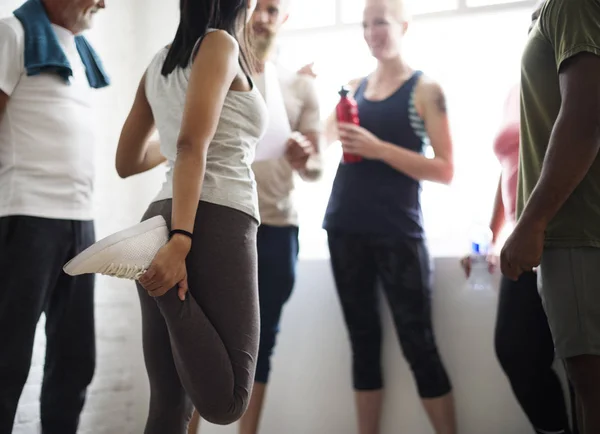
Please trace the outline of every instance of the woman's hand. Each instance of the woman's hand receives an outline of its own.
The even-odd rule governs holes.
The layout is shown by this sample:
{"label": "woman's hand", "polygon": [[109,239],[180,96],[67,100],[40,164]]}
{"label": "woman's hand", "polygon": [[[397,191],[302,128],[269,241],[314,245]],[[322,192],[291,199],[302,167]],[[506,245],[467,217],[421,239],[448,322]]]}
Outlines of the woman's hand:
{"label": "woman's hand", "polygon": [[348,123],[339,123],[338,126],[339,136],[344,152],[360,156],[369,159],[381,159],[381,154],[385,147],[385,144],[374,135],[363,127]]}
{"label": "woman's hand", "polygon": [[176,234],[169,242],[158,251],[149,268],[139,279],[140,284],[146,289],[149,295],[153,297],[160,297],[177,285],[179,298],[184,301],[188,289],[187,276],[187,272],[185,260],[191,247],[191,240],[184,236]]}
{"label": "woman's hand", "polygon": [[[471,273],[472,267],[471,255],[467,255],[461,259],[460,263],[467,278],[469,278]],[[487,256],[488,270],[490,274],[494,273],[498,265],[498,256],[491,254]]]}

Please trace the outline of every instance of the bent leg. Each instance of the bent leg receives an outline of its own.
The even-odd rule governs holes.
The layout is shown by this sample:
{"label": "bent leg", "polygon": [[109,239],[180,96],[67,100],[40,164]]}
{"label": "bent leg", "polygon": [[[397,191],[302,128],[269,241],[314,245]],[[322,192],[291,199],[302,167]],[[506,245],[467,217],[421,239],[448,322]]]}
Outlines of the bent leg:
{"label": "bent leg", "polygon": [[[230,208],[203,202],[199,202],[191,251],[186,260],[190,292],[185,301],[178,300],[177,291],[172,290],[155,300],[168,328],[173,358],[181,383],[201,417],[214,424],[229,424],[239,419],[247,408],[255,373],[259,331],[257,280],[256,238],[257,222],[248,215]],[[155,204],[170,226],[171,201],[167,200]]]}

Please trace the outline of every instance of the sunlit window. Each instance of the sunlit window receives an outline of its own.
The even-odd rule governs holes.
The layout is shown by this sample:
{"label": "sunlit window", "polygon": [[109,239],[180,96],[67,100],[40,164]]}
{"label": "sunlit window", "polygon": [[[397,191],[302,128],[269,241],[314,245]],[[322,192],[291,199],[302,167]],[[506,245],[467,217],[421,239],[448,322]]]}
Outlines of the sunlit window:
{"label": "sunlit window", "polygon": [[[410,14],[417,15],[438,12],[449,11],[457,8],[459,4],[457,0],[415,0],[409,3]],[[341,18],[344,23],[352,23],[362,21],[362,16],[364,2],[360,0],[342,0]],[[478,0],[483,2],[484,0]]]}
{"label": "sunlit window", "polygon": [[336,4],[336,0],[290,0],[290,16],[286,25],[288,29],[307,29],[317,27],[331,26],[336,24],[336,17],[337,11]]}
{"label": "sunlit window", "polygon": [[521,0],[466,0],[466,5],[469,7],[487,6],[494,5],[504,4],[515,3],[519,2]]}
{"label": "sunlit window", "polygon": [[[412,22],[405,43],[405,55],[411,66],[420,69],[441,83],[447,95],[449,112],[455,148],[455,179],[450,187],[425,183],[422,199],[426,230],[431,252],[435,256],[463,254],[468,245],[467,233],[475,221],[488,221],[499,176],[499,166],[492,150],[492,141],[498,129],[505,100],[509,89],[518,82],[522,50],[526,41],[531,8],[503,8],[501,12],[469,14],[453,14]],[[318,74],[317,83],[324,119],[338,101],[338,88],[352,78],[363,77],[373,69],[374,63],[363,41],[359,24],[335,26],[327,29],[301,31],[295,30],[283,35],[281,41],[280,62],[293,69],[313,60]],[[301,223],[300,231],[303,257],[327,257],[326,235],[320,226],[341,152],[339,145],[334,145],[326,151],[326,171],[323,181],[313,184],[299,182],[297,192]],[[345,5],[362,1],[348,0]]]}

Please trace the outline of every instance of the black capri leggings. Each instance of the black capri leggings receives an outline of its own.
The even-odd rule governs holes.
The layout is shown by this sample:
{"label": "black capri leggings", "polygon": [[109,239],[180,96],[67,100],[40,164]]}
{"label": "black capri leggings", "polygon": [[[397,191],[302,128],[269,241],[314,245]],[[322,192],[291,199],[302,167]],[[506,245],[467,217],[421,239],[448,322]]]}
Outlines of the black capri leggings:
{"label": "black capri leggings", "polygon": [[434,336],[431,319],[430,272],[429,259],[425,244],[422,240],[394,239],[389,237],[356,235],[329,231],[328,238],[332,267],[339,297],[348,330],[353,352],[353,382],[356,390],[377,390],[383,387],[381,367],[381,331],[376,282],[380,280],[391,309],[401,347],[414,375],[421,398],[435,398],[444,396],[451,391],[451,384],[438,352]]}
{"label": "black capri leggings", "polygon": [[[229,424],[240,418],[247,407],[253,384],[258,347],[259,332],[256,240],[257,222],[248,215],[227,207],[200,202],[195,222],[192,247],[186,261],[188,276],[189,291],[185,302],[180,301],[174,288],[160,298],[152,298],[138,283],[143,325],[143,350],[151,391],[149,412],[145,434],[185,434],[194,405],[201,417],[212,423]],[[170,228],[172,200],[165,200],[151,204],[143,220],[162,214]]]}
{"label": "black capri leggings", "polygon": [[503,276],[500,291],[495,336],[495,348],[498,359],[511,384],[514,393],[519,403],[537,432],[544,433],[570,433],[568,414],[562,386],[557,375],[553,369],[553,363],[555,359],[554,346],[547,319],[538,290],[536,273],[527,271],[515,282]]}

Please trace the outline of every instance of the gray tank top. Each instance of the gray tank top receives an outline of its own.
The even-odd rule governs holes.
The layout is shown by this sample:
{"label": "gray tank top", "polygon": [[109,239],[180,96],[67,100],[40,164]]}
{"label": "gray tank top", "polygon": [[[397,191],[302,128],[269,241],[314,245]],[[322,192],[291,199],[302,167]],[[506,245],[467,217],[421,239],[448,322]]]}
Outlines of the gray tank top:
{"label": "gray tank top", "polygon": [[[249,92],[228,90],[216,131],[208,149],[206,166],[201,195],[203,201],[233,208],[246,213],[260,221],[255,179],[251,168],[256,146],[266,129],[268,118],[267,109],[264,100],[254,84]],[[168,161],[166,180],[154,201],[173,198],[173,172],[177,151],[176,147],[181,126],[188,83],[191,71],[191,64],[185,68],[177,68],[166,77],[160,73],[169,49],[165,48],[158,52],[147,69],[145,90],[155,121],[160,138],[161,151]]]}

